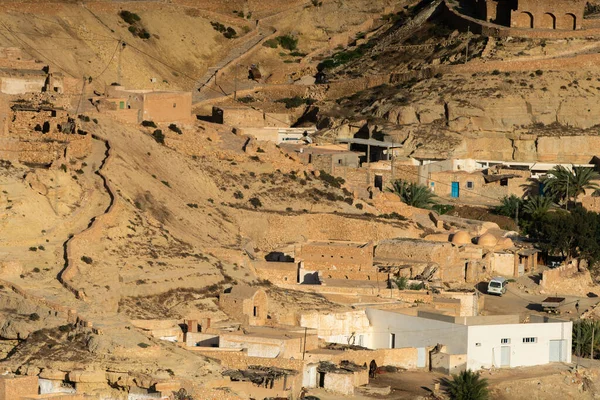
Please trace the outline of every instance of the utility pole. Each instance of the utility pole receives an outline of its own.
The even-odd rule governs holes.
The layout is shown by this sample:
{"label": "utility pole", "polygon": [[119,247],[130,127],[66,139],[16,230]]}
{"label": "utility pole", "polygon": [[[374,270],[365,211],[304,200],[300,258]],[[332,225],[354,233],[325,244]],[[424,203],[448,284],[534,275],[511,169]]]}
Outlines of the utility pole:
{"label": "utility pole", "polygon": [[234,69],[235,73],[234,84],[234,100],[237,100],[237,84],[238,66],[239,66],[237,63]]}
{"label": "utility pole", "polygon": [[465,65],[468,61],[468,51],[470,35],[470,26],[468,26],[467,39],[466,51],[465,60]]}
{"label": "utility pole", "polygon": [[391,172],[392,180],[394,180],[394,142],[392,139],[392,147],[388,149],[388,155],[390,151],[392,152],[391,157]]}
{"label": "utility pole", "polygon": [[302,360],[306,359],[305,358],[306,346],[307,330],[307,327],[305,327],[304,339],[303,352]]}
{"label": "utility pole", "polygon": [[577,361],[576,368],[578,369],[580,361],[580,344],[581,346],[580,339],[580,331],[581,323],[579,313],[579,301],[577,301],[575,305],[576,310],[578,315],[577,332]]}
{"label": "utility pole", "polygon": [[566,195],[565,210],[568,210],[569,197],[569,183],[570,177],[568,173],[567,176],[567,186]]}
{"label": "utility pole", "polygon": [[121,75],[122,57],[122,53],[125,47],[126,47],[126,43],[120,40],[119,45],[118,63],[117,72],[117,82],[120,86],[122,84],[121,81],[122,77]]}
{"label": "utility pole", "polygon": [[591,338],[590,355],[590,360],[593,360],[594,350],[594,341],[595,321],[592,321],[592,334]]}

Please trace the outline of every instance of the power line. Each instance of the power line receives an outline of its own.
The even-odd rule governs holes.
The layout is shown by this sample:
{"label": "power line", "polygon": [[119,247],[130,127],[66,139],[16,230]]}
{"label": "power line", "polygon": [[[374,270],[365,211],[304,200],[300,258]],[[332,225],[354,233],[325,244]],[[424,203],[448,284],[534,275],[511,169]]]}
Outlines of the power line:
{"label": "power line", "polygon": [[100,74],[95,77],[92,78],[92,80],[96,80],[97,79],[105,73],[112,62],[113,61],[116,54],[123,42],[119,41],[116,46],[114,51],[109,61],[106,66]]}
{"label": "power line", "polygon": [[[173,71],[190,80],[197,84],[198,79],[192,77],[170,65],[166,63],[160,59],[128,43],[128,46],[132,48],[142,54],[165,66]],[[273,120],[281,123],[288,126],[288,122],[284,121],[272,116],[265,113],[265,111],[250,105],[244,103],[239,100],[233,100],[238,103],[244,107],[263,113],[265,118],[269,118]],[[221,92],[205,84],[203,86],[212,91],[221,95],[231,98],[222,88]]]}

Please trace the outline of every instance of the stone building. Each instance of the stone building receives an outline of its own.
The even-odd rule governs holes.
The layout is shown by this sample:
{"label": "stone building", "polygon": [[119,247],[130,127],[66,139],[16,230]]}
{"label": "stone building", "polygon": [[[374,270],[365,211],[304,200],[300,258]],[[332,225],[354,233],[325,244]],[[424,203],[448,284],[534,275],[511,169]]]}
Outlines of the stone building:
{"label": "stone building", "polygon": [[295,259],[301,262],[301,268],[318,271],[323,270],[364,271],[373,271],[373,256],[374,246],[372,242],[364,243],[353,242],[331,241],[323,242],[319,241],[304,243],[296,254]]}
{"label": "stone building", "polygon": [[49,92],[62,93],[64,85],[64,75],[59,72],[51,72],[48,66],[43,69],[22,69],[0,68],[0,92],[7,94],[15,94],[36,93]]}
{"label": "stone building", "polygon": [[268,299],[265,291],[258,287],[254,287],[243,285],[232,286],[231,291],[220,294],[219,303],[219,307],[229,316],[245,325],[265,325],[267,319],[268,305]]}
{"label": "stone building", "polygon": [[582,0],[543,1],[537,0],[476,0],[476,5],[478,10],[479,18],[494,23],[515,28],[573,30],[582,29],[583,15],[586,2]]}
{"label": "stone building", "polygon": [[106,86],[106,98],[96,99],[100,101],[110,103],[104,110],[110,112],[116,117],[124,121],[134,123],[140,123],[145,120],[153,121],[157,123],[188,122],[192,121],[192,96],[191,92],[178,91],[166,91],[136,90],[126,89],[122,86]]}

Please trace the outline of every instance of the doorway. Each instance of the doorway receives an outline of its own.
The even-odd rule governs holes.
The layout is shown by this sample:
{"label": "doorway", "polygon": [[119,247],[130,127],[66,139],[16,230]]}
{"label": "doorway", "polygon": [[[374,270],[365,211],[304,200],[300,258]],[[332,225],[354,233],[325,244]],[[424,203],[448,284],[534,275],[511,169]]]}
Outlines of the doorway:
{"label": "doorway", "polygon": [[319,388],[324,388],[325,372],[319,372],[319,376],[318,385]]}
{"label": "doorway", "polygon": [[459,182],[452,182],[451,185],[451,197],[454,198],[458,198],[460,189]]}
{"label": "doorway", "polygon": [[510,365],[510,346],[501,346],[501,357],[500,366],[503,367],[509,367]]}
{"label": "doorway", "polygon": [[565,358],[563,354],[564,340],[550,340],[549,343],[549,361],[552,362],[562,362],[566,361]]}

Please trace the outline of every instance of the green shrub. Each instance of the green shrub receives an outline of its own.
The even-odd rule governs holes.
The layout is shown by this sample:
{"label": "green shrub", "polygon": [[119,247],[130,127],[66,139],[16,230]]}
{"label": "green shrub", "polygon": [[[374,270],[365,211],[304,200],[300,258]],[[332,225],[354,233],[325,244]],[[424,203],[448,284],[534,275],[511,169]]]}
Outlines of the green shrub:
{"label": "green shrub", "polygon": [[340,177],[336,177],[328,173],[323,170],[321,170],[319,176],[320,179],[330,185],[334,187],[339,188],[345,183],[344,179]]}
{"label": "green shrub", "polygon": [[248,95],[246,96],[245,96],[238,98],[238,101],[242,103],[249,103],[257,101],[252,97],[253,96]]}
{"label": "green shrub", "polygon": [[87,264],[89,265],[93,263],[93,259],[91,257],[87,256],[82,256],[81,258],[81,262],[82,261]]}
{"label": "green shrub", "polygon": [[34,252],[38,250],[38,248],[36,247],[29,247],[29,251],[33,251]]}
{"label": "green shrub", "polygon": [[398,277],[395,282],[399,290],[404,290],[407,288],[408,282],[408,278],[406,277],[400,276],[402,277]]}
{"label": "green shrub", "polygon": [[153,137],[156,141],[157,142],[161,144],[164,144],[164,139],[165,137],[162,131],[163,130],[157,129],[152,134]]}
{"label": "green shrub", "polygon": [[254,197],[249,199],[250,204],[255,208],[261,207],[262,206],[262,202],[258,198]]}
{"label": "green shrub", "polygon": [[244,197],[244,196],[242,192],[238,190],[239,191],[234,192],[234,198],[239,199],[243,199]]}
{"label": "green shrub", "polygon": [[314,100],[309,98],[306,98],[298,96],[293,96],[295,97],[288,98],[284,98],[276,100],[276,102],[285,104],[286,109],[296,108],[301,106],[304,105],[309,105],[314,104]]}
{"label": "green shrub", "polygon": [[147,127],[157,128],[157,126],[153,121],[147,120],[143,120],[141,124],[142,126]]}
{"label": "green shrub", "polygon": [[137,14],[124,10],[119,13],[119,15],[124,21],[130,25],[132,25],[141,20],[141,18]]}
{"label": "green shrub", "polygon": [[287,34],[282,36],[278,36],[276,39],[279,45],[283,48],[292,51],[297,49],[298,39],[291,35]]}
{"label": "green shrub", "polygon": [[141,342],[137,344],[139,345],[138,346],[141,348],[146,348],[150,347],[150,345],[146,343]]}
{"label": "green shrub", "polygon": [[38,321],[40,320],[40,316],[36,313],[33,313],[29,315],[29,320],[32,321]]}
{"label": "green shrub", "polygon": [[275,39],[270,39],[263,42],[263,46],[271,48],[277,48],[278,46],[278,41]]}
{"label": "green shrub", "polygon": [[178,133],[180,136],[183,133],[180,128],[175,125],[177,124],[171,124],[167,127],[172,131]]}

